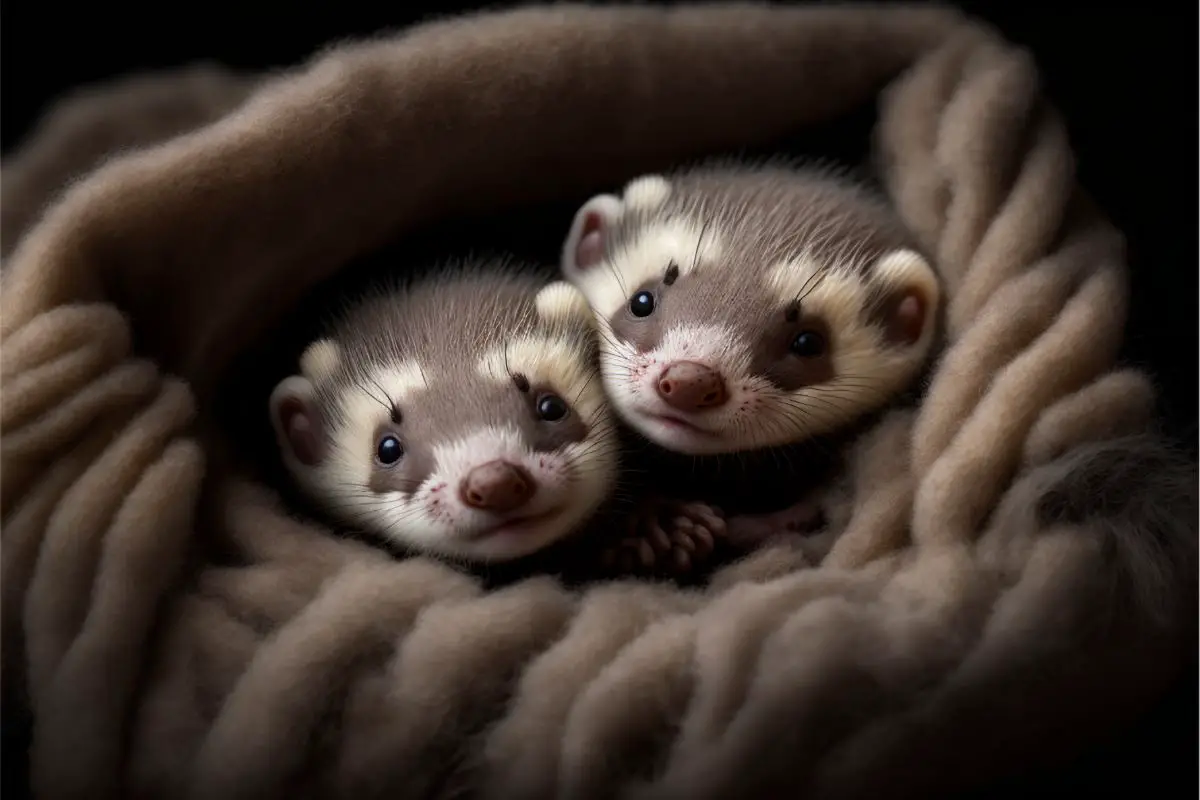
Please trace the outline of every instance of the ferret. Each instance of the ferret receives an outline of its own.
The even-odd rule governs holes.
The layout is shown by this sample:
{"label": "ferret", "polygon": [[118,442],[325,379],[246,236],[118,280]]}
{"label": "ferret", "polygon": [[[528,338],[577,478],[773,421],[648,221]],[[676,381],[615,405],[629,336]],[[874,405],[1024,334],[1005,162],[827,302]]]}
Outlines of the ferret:
{"label": "ferret", "polygon": [[468,564],[504,564],[542,550],[578,530],[606,500],[616,483],[619,458],[614,423],[597,374],[596,343],[591,315],[581,294],[564,281],[548,282],[531,269],[507,262],[467,262],[405,287],[376,292],[339,315],[326,336],[309,345],[300,358],[299,373],[281,380],[269,397],[269,413],[284,465],[304,494],[332,518],[393,546]]}
{"label": "ferret", "polygon": [[[759,456],[804,443],[832,440],[879,412],[912,387],[928,366],[935,343],[940,297],[937,275],[884,199],[831,169],[723,164],[640,177],[628,183],[620,196],[605,193],[591,198],[576,212],[563,248],[561,266],[564,277],[584,293],[599,326],[601,377],[616,415],[627,427],[663,451],[699,461]],[[715,526],[669,508],[658,512],[655,553],[666,552],[661,528],[682,526],[686,532],[666,531],[676,553],[692,527]],[[787,528],[813,524],[812,507],[799,504],[771,521]],[[751,484],[727,495],[746,494],[774,468],[751,470]]]}

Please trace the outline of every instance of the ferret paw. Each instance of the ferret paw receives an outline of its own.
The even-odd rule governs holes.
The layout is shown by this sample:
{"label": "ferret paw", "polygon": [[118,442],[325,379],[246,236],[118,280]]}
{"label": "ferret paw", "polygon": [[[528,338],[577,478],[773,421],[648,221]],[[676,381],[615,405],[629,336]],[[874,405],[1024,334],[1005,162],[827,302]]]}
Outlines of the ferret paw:
{"label": "ferret paw", "polygon": [[713,553],[717,540],[725,536],[725,519],[720,509],[700,502],[653,501],[631,517],[629,533],[602,553],[602,562],[607,569],[623,574],[652,574],[683,575],[702,565]]}
{"label": "ferret paw", "polygon": [[826,523],[824,510],[821,504],[812,500],[804,500],[780,511],[754,515],[737,515],[725,520],[726,540],[735,548],[745,550],[756,548],[768,541],[780,536],[797,535],[802,536],[814,533],[822,529]]}

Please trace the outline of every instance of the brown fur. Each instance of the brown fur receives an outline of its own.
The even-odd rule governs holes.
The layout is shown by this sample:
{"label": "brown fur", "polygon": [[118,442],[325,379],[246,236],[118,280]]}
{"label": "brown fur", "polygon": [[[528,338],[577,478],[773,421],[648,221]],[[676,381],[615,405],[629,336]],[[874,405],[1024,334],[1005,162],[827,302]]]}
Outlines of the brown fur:
{"label": "brown fur", "polygon": [[[1194,471],[1171,465],[1154,439],[1101,440],[1144,430],[1153,393],[1143,375],[1112,372],[1126,297],[1119,235],[1077,196],[1063,124],[1040,96],[1028,56],[952,15],[926,8],[715,6],[662,9],[554,6],[448,22],[333,51],[267,87],[221,123],[156,148],[112,161],[69,190],[13,252],[0,298],[0,428],[5,702],[25,696],[34,715],[33,776],[38,797],[470,796],[692,798],[743,796],[934,798],[1033,765],[1061,762],[1142,710],[1195,652],[1195,546]],[[948,293],[948,348],[891,475],[860,475],[854,511],[863,532],[854,553],[888,552],[858,569],[781,569],[700,593],[618,583],[572,594],[544,578],[486,594],[475,580],[423,559],[399,561],[291,518],[274,497],[223,461],[206,410],[232,354],[271,329],[299,294],[352,256],[431,219],[583,193],[724,146],[746,146],[845,111],[887,83],[876,139],[891,200],[942,270]],[[1139,464],[1137,502],[1092,505],[1089,490],[1122,487],[1119,465]],[[1085,410],[1092,422],[1059,427]],[[889,513],[910,498],[911,515]]]}

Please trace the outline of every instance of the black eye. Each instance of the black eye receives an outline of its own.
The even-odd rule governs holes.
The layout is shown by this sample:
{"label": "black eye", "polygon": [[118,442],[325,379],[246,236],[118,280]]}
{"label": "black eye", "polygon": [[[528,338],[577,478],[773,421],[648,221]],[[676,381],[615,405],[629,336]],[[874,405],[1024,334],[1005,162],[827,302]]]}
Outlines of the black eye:
{"label": "black eye", "polygon": [[791,343],[790,350],[795,355],[804,358],[810,358],[822,355],[826,347],[825,340],[820,334],[813,331],[803,331],[797,335]]}
{"label": "black eye", "polygon": [[629,305],[629,309],[633,315],[640,318],[649,316],[655,310],[655,299],[653,294],[647,291],[642,291],[634,295],[631,299]]}
{"label": "black eye", "polygon": [[386,435],[380,440],[377,450],[377,457],[380,463],[386,466],[389,466],[397,462],[403,455],[403,449],[398,439],[392,435]]}
{"label": "black eye", "polygon": [[546,394],[538,399],[536,408],[539,418],[546,421],[552,422],[560,420],[567,414],[568,410],[566,403],[560,398],[551,394]]}

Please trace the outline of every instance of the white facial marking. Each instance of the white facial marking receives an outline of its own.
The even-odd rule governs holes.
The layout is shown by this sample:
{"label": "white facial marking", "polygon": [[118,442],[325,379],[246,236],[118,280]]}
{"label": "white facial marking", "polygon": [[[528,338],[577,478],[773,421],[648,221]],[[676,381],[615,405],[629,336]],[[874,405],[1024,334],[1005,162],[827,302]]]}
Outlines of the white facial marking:
{"label": "white facial marking", "polygon": [[820,263],[810,258],[803,257],[775,265],[767,274],[767,285],[781,309],[801,297],[803,314],[822,317],[835,340],[830,343],[835,375],[863,375],[863,358],[870,364],[884,347],[883,335],[876,327],[867,325],[862,318],[862,312],[868,299],[867,285],[860,276],[836,267],[823,269]]}
{"label": "white facial marking", "polygon": [[[485,560],[501,558],[510,559],[536,551],[552,543],[562,533],[562,518],[570,512],[566,488],[569,484],[568,471],[561,458],[540,456],[526,448],[516,428],[487,426],[455,441],[434,448],[435,469],[429,480],[413,499],[413,504],[423,512],[425,525],[413,525],[410,539],[425,549],[438,550]],[[459,495],[459,486],[474,468],[500,459],[527,470],[535,485],[534,494],[524,506],[507,516],[471,508],[463,503]],[[496,528],[509,522],[509,528]]]}
{"label": "white facial marking", "polygon": [[638,211],[653,211],[660,207],[669,197],[671,193],[670,183],[664,178],[658,175],[648,175],[635,179],[627,184],[623,193],[623,200],[627,208]]}
{"label": "white facial marking", "polygon": [[658,347],[651,351],[662,364],[666,365],[676,361],[693,361],[701,363],[726,375],[738,375],[749,371],[750,355],[748,347],[733,330],[725,326],[710,324],[685,324],[674,326],[666,331]]}
{"label": "white facial marking", "polygon": [[380,402],[385,399],[395,403],[400,409],[415,392],[425,391],[425,380],[419,364],[411,360],[394,366],[379,367],[371,371],[361,382],[370,391],[353,386],[346,389],[343,404],[345,422],[332,428],[331,437],[335,444],[323,468],[334,483],[350,486],[365,486],[371,474],[378,444],[375,440],[379,425],[389,419],[389,412]]}
{"label": "white facial marking", "polygon": [[499,384],[512,384],[512,374],[523,374],[534,386],[550,386],[566,400],[570,401],[573,409],[586,421],[592,419],[605,405],[601,390],[590,380],[594,370],[569,339],[528,336],[510,340],[506,345],[497,347],[483,354],[477,365],[478,374]]}
{"label": "white facial marking", "polygon": [[637,235],[635,239],[617,252],[609,252],[606,257],[608,263],[598,265],[579,277],[577,283],[595,313],[602,318],[608,318],[628,302],[630,293],[645,282],[662,277],[673,263],[682,276],[706,264],[719,263],[723,250],[721,233],[712,226],[707,227],[685,217],[676,217],[648,227]]}
{"label": "white facial marking", "polygon": [[[397,541],[424,551],[483,561],[513,560],[546,547],[581,524],[597,508],[613,478],[615,466],[594,474],[579,463],[584,445],[573,445],[552,453],[538,453],[527,448],[515,427],[484,426],[461,438],[433,448],[434,472],[414,491],[375,495],[372,502],[385,531],[390,531]],[[502,514],[473,508],[463,503],[459,488],[474,468],[499,460],[525,470],[536,487],[528,502],[511,512]]]}

